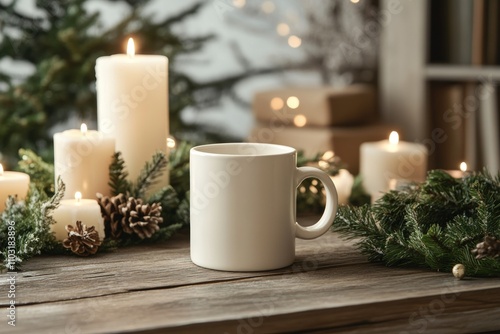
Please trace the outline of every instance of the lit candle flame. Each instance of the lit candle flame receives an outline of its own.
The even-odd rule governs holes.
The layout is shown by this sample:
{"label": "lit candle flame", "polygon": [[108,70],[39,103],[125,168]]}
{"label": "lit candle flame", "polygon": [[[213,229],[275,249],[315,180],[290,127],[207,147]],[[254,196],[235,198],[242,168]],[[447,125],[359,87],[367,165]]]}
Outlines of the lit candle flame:
{"label": "lit candle flame", "polygon": [[0,164],[0,175],[1,177],[4,173],[4,170],[2,164]]}
{"label": "lit candle flame", "polygon": [[88,130],[87,125],[84,123],[82,123],[80,128],[82,135],[86,135]]}
{"label": "lit candle flame", "polygon": [[399,136],[397,132],[396,131],[392,131],[390,134],[389,139],[389,143],[392,145],[397,145],[399,142]]}
{"label": "lit candle flame", "polygon": [[75,200],[78,202],[80,202],[82,198],[82,193],[78,191],[78,192],[75,193]]}
{"label": "lit candle flame", "polygon": [[467,170],[467,164],[464,162],[463,161],[460,165],[460,169],[462,172],[466,172]]}
{"label": "lit candle flame", "polygon": [[135,47],[134,43],[133,38],[129,38],[128,40],[127,47],[127,55],[131,57],[133,57],[135,54]]}

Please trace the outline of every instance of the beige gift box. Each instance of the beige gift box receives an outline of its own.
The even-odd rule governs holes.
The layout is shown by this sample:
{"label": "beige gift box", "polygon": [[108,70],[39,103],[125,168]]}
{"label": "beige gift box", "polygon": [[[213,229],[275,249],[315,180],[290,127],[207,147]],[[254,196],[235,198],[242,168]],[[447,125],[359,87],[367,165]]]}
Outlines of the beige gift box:
{"label": "beige gift box", "polygon": [[[373,86],[357,84],[341,88],[327,87],[302,87],[278,89],[256,93],[253,100],[253,111],[257,120],[268,121],[277,119],[284,124],[293,124],[294,119],[297,115],[306,120],[306,126],[328,126],[351,125],[371,123],[377,118],[377,110],[376,92]],[[287,104],[287,100],[291,97],[294,101]]]}
{"label": "beige gift box", "polygon": [[257,124],[253,129],[247,141],[254,142],[270,143],[290,146],[303,151],[308,156],[313,156],[318,153],[329,151],[333,151],[347,165],[347,169],[355,175],[359,173],[359,150],[362,143],[366,142],[383,140],[388,138],[391,131],[395,130],[400,131],[396,126],[385,124],[376,124],[345,127],[301,127],[285,126],[271,120],[270,122]]}

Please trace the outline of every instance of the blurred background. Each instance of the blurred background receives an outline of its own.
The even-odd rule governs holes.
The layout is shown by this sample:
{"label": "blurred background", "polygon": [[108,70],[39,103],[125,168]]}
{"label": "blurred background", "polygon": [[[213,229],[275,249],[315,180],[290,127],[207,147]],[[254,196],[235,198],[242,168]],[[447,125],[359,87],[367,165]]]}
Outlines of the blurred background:
{"label": "blurred background", "polygon": [[500,79],[499,29],[500,5],[498,0],[379,1],[375,0],[220,0],[201,1],[76,0],[0,0],[0,161],[13,166],[18,159],[17,150],[30,147],[47,159],[52,159],[52,134],[58,131],[78,127],[83,122],[96,129],[95,62],[98,57],[125,52],[125,44],[128,37],[136,39],[137,53],[166,55],[169,59],[170,133],[177,139],[199,143],[249,140],[290,145],[302,150],[308,155],[327,152],[338,155],[354,175],[359,172],[359,147],[363,142],[387,139],[391,130],[397,130],[403,140],[422,143],[429,149],[430,168],[457,169],[460,162],[467,161],[470,169],[488,168],[492,171],[499,170],[498,95],[496,82]]}

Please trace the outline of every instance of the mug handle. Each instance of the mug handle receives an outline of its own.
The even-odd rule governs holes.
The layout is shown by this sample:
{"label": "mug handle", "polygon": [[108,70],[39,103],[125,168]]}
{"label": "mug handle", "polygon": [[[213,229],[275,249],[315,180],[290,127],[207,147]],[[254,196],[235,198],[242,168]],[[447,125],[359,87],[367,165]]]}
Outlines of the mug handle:
{"label": "mug handle", "polygon": [[334,184],[328,174],[317,168],[311,167],[299,167],[296,171],[296,187],[298,187],[303,180],[313,177],[320,180],[325,188],[326,192],[326,204],[324,213],[318,222],[311,226],[303,227],[296,222],[296,231],[295,233],[296,237],[303,239],[314,239],[326,233],[331,226],[335,218],[338,206],[338,195]]}

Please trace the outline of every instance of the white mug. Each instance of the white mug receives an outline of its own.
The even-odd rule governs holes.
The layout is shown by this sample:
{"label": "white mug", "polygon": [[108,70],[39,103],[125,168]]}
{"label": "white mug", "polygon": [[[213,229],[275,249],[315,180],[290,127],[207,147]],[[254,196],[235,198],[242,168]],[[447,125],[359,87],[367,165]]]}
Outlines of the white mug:
{"label": "white mug", "polygon": [[[196,265],[212,269],[230,271],[257,271],[277,269],[291,265],[295,258],[295,238],[310,239],[319,237],[329,229],[335,217],[338,205],[337,193],[334,184],[329,176],[319,169],[311,167],[296,167],[297,152],[294,148],[279,145],[250,143],[231,143],[198,146],[190,150],[190,179],[191,259]],[[304,179],[313,177],[319,179],[326,189],[326,208],[320,220],[312,226],[303,227],[296,222],[296,189]]]}

